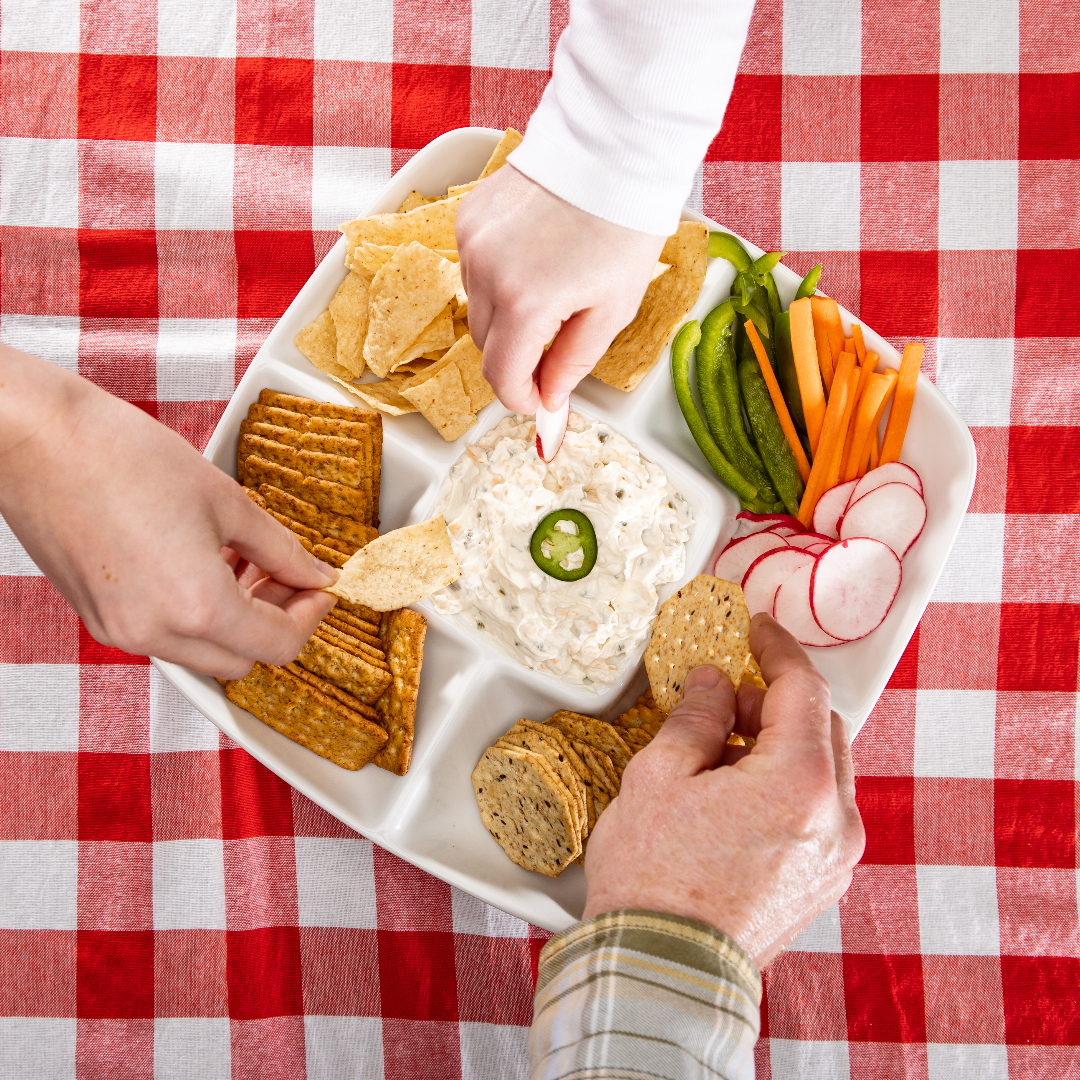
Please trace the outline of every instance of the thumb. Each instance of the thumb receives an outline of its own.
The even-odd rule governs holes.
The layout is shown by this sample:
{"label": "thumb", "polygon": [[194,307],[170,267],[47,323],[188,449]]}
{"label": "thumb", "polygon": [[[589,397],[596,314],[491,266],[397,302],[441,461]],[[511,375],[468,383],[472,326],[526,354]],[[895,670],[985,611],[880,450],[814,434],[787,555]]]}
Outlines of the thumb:
{"label": "thumb", "polygon": [[642,753],[664,754],[669,760],[668,767],[675,774],[689,776],[717,767],[722,761],[727,739],[734,727],[735,715],[735,694],[730,682],[716,667],[698,666],[686,678],[683,696],[650,744]]}
{"label": "thumb", "polygon": [[578,312],[563,322],[549,349],[543,356],[539,370],[539,390],[545,405],[552,410],[559,408],[582,379],[592,371],[616,335],[628,320],[620,320],[620,311],[610,308],[592,308]]}

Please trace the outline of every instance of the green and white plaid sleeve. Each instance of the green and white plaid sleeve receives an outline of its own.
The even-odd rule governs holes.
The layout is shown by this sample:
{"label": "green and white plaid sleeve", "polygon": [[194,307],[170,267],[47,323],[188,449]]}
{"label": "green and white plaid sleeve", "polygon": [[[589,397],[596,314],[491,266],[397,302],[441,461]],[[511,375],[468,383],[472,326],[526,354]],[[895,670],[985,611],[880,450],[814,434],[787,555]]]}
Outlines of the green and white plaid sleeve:
{"label": "green and white plaid sleeve", "polygon": [[579,923],[550,940],[541,954],[530,1044],[532,1080],[753,1080],[753,1049],[759,1033],[761,980],[748,955],[727,936],[699,922],[672,915],[639,911],[616,911]]}

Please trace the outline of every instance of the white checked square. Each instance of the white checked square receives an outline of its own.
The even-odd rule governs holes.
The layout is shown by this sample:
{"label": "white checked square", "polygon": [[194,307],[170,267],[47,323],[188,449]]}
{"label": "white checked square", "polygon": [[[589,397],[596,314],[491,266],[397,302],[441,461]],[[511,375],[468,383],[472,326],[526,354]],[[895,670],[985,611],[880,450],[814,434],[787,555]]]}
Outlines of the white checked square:
{"label": "white checked square", "polygon": [[452,886],[452,916],[454,932],[458,934],[469,934],[481,936],[526,938],[530,935],[528,923],[488,905],[475,897]]}
{"label": "white checked square", "polygon": [[313,151],[312,202],[312,229],[325,231],[336,230],[341,223],[363,214],[379,191],[389,180],[391,173],[390,149],[384,148],[341,147],[325,147],[315,146]]}
{"label": "white checked square", "polygon": [[1014,338],[975,339],[939,338],[935,385],[951,402],[969,426],[1008,426],[1010,422],[1014,355]]}
{"label": "white checked square", "polygon": [[231,1051],[230,1022],[228,1017],[159,1017],[154,1020],[154,1080],[227,1080],[231,1080]]}
{"label": "white checked square", "polygon": [[393,61],[393,0],[365,0],[364,4],[353,0],[314,0],[314,58],[347,61],[363,61],[389,63]]}
{"label": "white checked square", "polygon": [[158,230],[210,230],[227,231],[233,229],[233,192],[234,150],[232,145],[157,142],[155,146],[155,221]]}
{"label": "white checked square", "polygon": [[0,929],[77,930],[78,841],[35,840],[31,841],[0,841]]}
{"label": "white checked square", "polygon": [[159,401],[229,400],[235,388],[235,370],[237,323],[235,319],[160,319],[158,325],[157,352],[157,397]]}
{"label": "white checked square", "polygon": [[363,839],[295,837],[295,850],[299,923],[305,926],[353,927],[367,929],[377,929],[376,895],[371,841]]}
{"label": "white checked square", "polygon": [[366,1080],[384,1080],[382,1021],[380,1017],[357,1017],[308,1015],[304,1017],[307,1080],[340,1080],[344,1077],[354,1077]]}
{"label": "white checked square", "polygon": [[0,6],[0,49],[15,51],[78,53],[80,46],[80,0],[51,0],[43,4],[28,3],[23,0],[6,0]]}
{"label": "white checked square", "polygon": [[1009,1073],[1007,1046],[993,1044],[948,1044],[928,1043],[926,1047],[928,1063],[928,1080],[1008,1080]]}
{"label": "white checked square", "polygon": [[1004,537],[1004,514],[966,514],[954,545],[932,596],[933,602],[976,603],[997,603],[1001,601]]}
{"label": "white checked square", "polygon": [[23,1080],[76,1080],[75,1060],[77,1025],[76,1018],[0,1017],[0,1046],[5,1075]]}
{"label": "white checked square", "polygon": [[542,70],[547,70],[549,65],[549,37],[550,5],[546,3],[521,3],[514,0],[472,0],[471,63],[476,66]]}
{"label": "white checked square", "polygon": [[773,1080],[804,1080],[811,1077],[815,1080],[850,1080],[850,1066],[847,1042],[833,1041],[789,1040],[772,1037],[770,1041],[771,1075]]}
{"label": "white checked square", "polygon": [[861,75],[861,61],[862,9],[860,0],[825,0],[821,4],[804,1],[783,6],[783,73],[798,75]]}
{"label": "white checked square", "polygon": [[155,667],[151,665],[149,675],[150,752],[155,753],[192,751],[216,751],[219,747],[219,730],[176,691],[163,677]]}
{"label": "white checked square", "polygon": [[75,752],[79,749],[79,713],[80,695],[79,668],[77,664],[0,664],[0,751]]}
{"label": "white checked square", "polygon": [[938,227],[940,248],[955,250],[1013,249],[1017,246],[1018,212],[1018,161],[976,161],[941,161],[939,165],[939,196]]}
{"label": "white checked square", "polygon": [[78,348],[80,328],[80,319],[75,316],[5,314],[0,317],[0,341],[12,347],[50,361],[74,373],[78,373]]}
{"label": "white checked square", "polygon": [[982,5],[972,4],[966,0],[939,0],[940,31],[940,72],[954,74],[977,73],[1014,73],[1019,71],[1019,17],[1020,5],[1013,0],[1000,0]]}
{"label": "white checked square", "polygon": [[236,0],[158,0],[157,27],[157,50],[160,55],[181,56],[206,56],[229,57],[236,55]]}
{"label": "white checked square", "polygon": [[74,229],[78,227],[79,173],[77,141],[73,139],[0,138],[0,225]]}
{"label": "white checked square", "polygon": [[841,926],[838,904],[834,904],[819,915],[788,947],[788,951],[822,952],[838,954],[842,952]]}
{"label": "white checked square", "polygon": [[860,250],[860,165],[852,163],[783,162],[781,168],[781,240],[783,248],[795,250]]}
{"label": "white checked square", "polygon": [[459,1034],[462,1068],[462,1076],[474,1080],[504,1080],[508,1077],[526,1077],[529,1072],[528,1039],[529,1027],[472,1022],[460,1022]]}
{"label": "white checked square", "polygon": [[0,576],[40,576],[41,572],[20,543],[4,519],[0,516]]}
{"label": "white checked square", "polygon": [[178,929],[226,929],[223,843],[214,839],[193,839],[189,840],[159,841],[153,844],[153,889],[154,927],[159,930]]}
{"label": "white checked square", "polygon": [[955,777],[992,779],[994,775],[996,692],[991,690],[931,690],[921,689],[916,691],[916,704],[913,772],[918,777]]}
{"label": "white checked square", "polygon": [[918,865],[916,869],[917,876],[921,951],[925,954],[952,955],[998,955],[1000,950],[995,867],[974,866],[934,866]]}

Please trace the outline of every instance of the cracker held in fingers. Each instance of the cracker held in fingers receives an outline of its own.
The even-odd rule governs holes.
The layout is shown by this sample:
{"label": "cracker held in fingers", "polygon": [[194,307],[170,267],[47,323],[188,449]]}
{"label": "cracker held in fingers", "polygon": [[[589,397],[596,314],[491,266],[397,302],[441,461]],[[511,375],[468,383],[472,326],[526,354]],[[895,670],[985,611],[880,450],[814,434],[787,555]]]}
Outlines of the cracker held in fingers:
{"label": "cracker held in fingers", "polygon": [[388,742],[373,759],[377,766],[398,775],[404,775],[409,767],[415,730],[415,718],[426,631],[426,619],[418,612],[406,608],[384,615],[381,631],[392,681],[374,705],[389,736]]}

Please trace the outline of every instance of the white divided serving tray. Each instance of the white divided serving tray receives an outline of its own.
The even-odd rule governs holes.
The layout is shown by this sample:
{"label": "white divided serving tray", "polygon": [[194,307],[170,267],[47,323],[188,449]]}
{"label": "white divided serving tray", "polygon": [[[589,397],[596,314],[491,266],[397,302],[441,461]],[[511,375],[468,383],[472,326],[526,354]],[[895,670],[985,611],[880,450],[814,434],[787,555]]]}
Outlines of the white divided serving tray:
{"label": "white divided serving tray", "polygon": [[[555,880],[513,865],[482,825],[469,777],[483,750],[522,716],[541,721],[561,707],[608,719],[629,706],[648,684],[640,657],[601,695],[520,666],[476,631],[420,602],[428,624],[411,771],[401,778],[371,766],[351,773],[300,747],[228,701],[215,680],[155,659],[163,676],[214,724],[279,776],[351,827],[422,869],[516,916],[557,932],[579,918],[585,901],[584,871],[573,866]],[[959,529],[973,489],[976,463],[974,444],[959,415],[929,381],[921,375],[903,456],[922,476],[928,513],[925,531],[903,562],[903,584],[886,621],[868,638],[829,649],[809,650],[833,690],[833,705],[855,735],[876,702],[926,606]],[[661,466],[695,514],[683,578],[660,591],[662,600],[695,575],[706,571],[734,531],[738,500],[713,474],[685,426],[671,386],[666,347],[662,358],[633,393],[625,394],[587,377],[572,397],[572,409],[609,423]],[[343,236],[315,271],[266,340],[240,382],[205,450],[207,458],[234,477],[240,422],[263,387],[340,404],[363,404],[308,363],[292,342],[297,332],[325,309],[346,274]],[[441,480],[464,449],[508,413],[496,400],[481,412],[478,425],[448,445],[420,415],[384,419],[381,526],[383,532],[429,518]],[[448,132],[417,153],[392,179],[371,207],[357,207],[357,215],[395,211],[411,189],[430,195],[477,177],[502,132],[472,127]],[[699,319],[727,296],[735,271],[725,260],[711,260],[700,297],[688,317]],[[879,353],[886,366],[898,367],[900,356],[892,346],[864,326],[867,347]],[[800,277],[782,265],[773,272],[785,306],[793,298]],[[850,315],[841,308],[845,331],[850,332]],[[755,258],[762,250],[743,241]]]}

